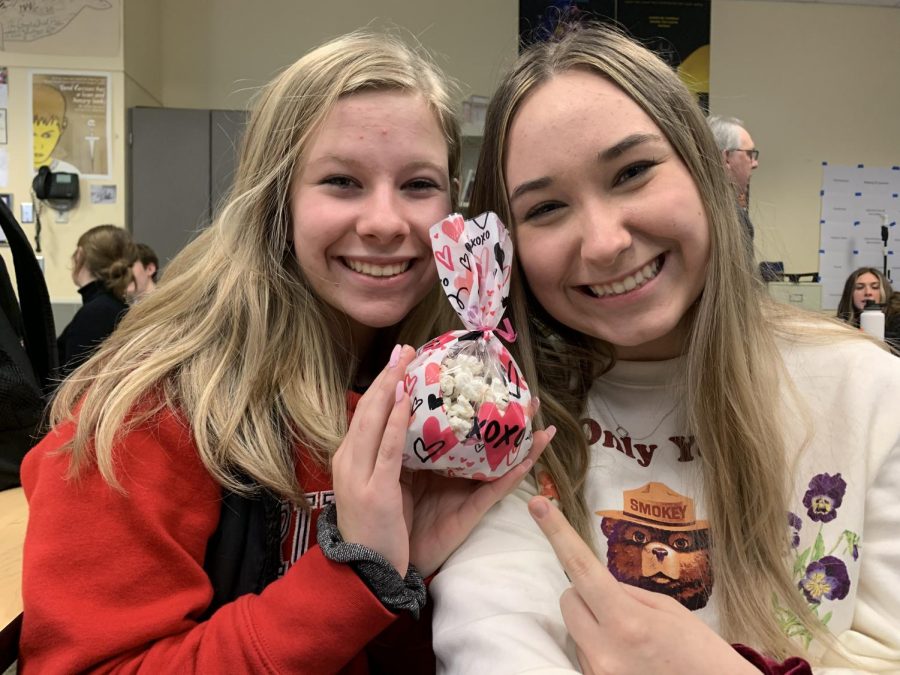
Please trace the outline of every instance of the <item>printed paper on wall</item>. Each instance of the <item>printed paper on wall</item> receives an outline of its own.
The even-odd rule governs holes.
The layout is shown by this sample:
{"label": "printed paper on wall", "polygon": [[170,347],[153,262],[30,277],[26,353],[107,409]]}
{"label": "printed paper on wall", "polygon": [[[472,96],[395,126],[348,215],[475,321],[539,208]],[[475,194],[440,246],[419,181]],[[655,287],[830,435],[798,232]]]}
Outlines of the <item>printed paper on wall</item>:
{"label": "printed paper on wall", "polygon": [[33,169],[46,165],[54,172],[64,171],[78,173],[86,177],[110,177],[111,167],[110,124],[111,120],[110,75],[103,73],[70,73],[32,72],[30,89],[33,124]]}

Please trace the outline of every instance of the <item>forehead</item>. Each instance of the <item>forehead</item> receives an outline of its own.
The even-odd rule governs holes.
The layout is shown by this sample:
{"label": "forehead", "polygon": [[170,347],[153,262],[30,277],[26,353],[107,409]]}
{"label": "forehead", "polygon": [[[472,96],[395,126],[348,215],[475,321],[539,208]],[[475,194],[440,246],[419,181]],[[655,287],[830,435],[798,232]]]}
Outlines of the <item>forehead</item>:
{"label": "forehead", "polygon": [[867,272],[860,275],[857,279],[857,284],[867,284],[878,283],[879,279],[875,275],[870,272]]}
{"label": "forehead", "polygon": [[[348,131],[360,133],[371,132],[378,133],[399,132],[403,131],[407,135],[417,134],[438,135],[445,145],[436,113],[421,94],[415,92],[400,90],[373,90],[358,92],[341,97],[325,117],[319,132],[319,137],[326,136],[332,141]],[[352,141],[352,137],[346,140]]]}
{"label": "forehead", "polygon": [[744,128],[739,128],[738,131],[739,145],[740,149],[744,149],[746,150],[753,149],[755,146],[752,138],[750,134]]}
{"label": "forehead", "polygon": [[535,88],[521,103],[510,127],[507,157],[507,169],[511,171],[523,160],[533,161],[543,159],[538,148],[550,146],[560,149],[560,143],[570,145],[572,151],[587,143],[599,150],[621,140],[626,135],[644,132],[662,135],[657,125],[635,101],[616,85],[604,77],[589,71],[579,69],[560,73]]}
{"label": "forehead", "polygon": [[539,85],[525,97],[513,122],[513,126],[524,124],[523,120],[530,120],[545,112],[544,117],[567,119],[589,112],[590,116],[581,119],[584,126],[595,120],[603,120],[608,123],[612,123],[624,116],[655,126],[643,110],[621,89],[609,79],[586,69],[573,69],[555,75]]}

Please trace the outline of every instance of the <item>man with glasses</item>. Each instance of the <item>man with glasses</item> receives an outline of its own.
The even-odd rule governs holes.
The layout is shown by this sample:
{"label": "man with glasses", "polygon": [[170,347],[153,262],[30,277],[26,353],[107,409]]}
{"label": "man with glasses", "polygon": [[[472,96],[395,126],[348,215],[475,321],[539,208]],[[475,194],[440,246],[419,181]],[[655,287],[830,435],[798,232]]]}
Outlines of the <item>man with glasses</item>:
{"label": "man with glasses", "polygon": [[758,167],[759,151],[756,149],[752,138],[741,120],[736,118],[711,115],[707,120],[716,142],[723,155],[724,166],[735,188],[739,214],[752,244],[754,229],[748,213],[751,172]]}

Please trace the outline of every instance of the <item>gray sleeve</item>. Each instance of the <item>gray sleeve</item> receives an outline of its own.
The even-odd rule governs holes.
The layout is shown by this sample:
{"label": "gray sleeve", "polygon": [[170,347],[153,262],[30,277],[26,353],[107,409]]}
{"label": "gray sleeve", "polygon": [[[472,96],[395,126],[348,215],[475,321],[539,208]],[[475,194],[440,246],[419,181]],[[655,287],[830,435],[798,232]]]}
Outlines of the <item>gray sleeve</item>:
{"label": "gray sleeve", "polygon": [[411,562],[405,578],[401,578],[396,569],[380,554],[359,544],[345,542],[337,526],[337,510],[335,504],[329,504],[320,513],[317,526],[317,541],[325,557],[331,561],[350,565],[369,588],[388,610],[397,613],[404,610],[408,611],[417,619],[422,608],[426,604],[427,593],[423,579]]}

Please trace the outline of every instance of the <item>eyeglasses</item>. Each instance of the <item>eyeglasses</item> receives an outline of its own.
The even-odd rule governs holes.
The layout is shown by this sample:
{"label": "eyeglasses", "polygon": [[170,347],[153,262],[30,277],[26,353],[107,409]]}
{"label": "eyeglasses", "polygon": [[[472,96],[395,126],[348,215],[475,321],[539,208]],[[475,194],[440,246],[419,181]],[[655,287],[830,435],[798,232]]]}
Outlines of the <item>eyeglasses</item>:
{"label": "eyeglasses", "polygon": [[728,150],[728,152],[742,152],[746,154],[752,161],[756,161],[759,157],[759,149],[747,149],[733,148]]}

